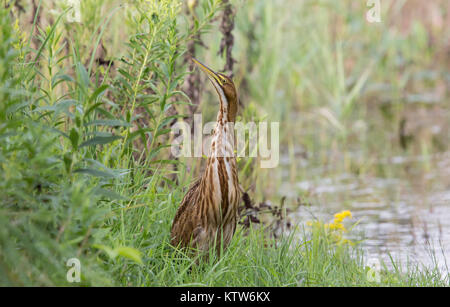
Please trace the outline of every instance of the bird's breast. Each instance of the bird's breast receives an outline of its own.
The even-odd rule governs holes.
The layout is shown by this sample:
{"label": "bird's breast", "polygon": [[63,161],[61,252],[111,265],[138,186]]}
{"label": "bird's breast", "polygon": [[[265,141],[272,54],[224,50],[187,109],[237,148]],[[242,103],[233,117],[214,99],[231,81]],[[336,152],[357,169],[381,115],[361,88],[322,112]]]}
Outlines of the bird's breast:
{"label": "bird's breast", "polygon": [[210,156],[208,166],[209,181],[212,187],[213,199],[213,207],[218,221],[222,224],[228,222],[236,217],[239,197],[238,180],[235,155],[234,150],[234,130],[229,128],[229,126],[219,124],[216,127],[211,144]]}

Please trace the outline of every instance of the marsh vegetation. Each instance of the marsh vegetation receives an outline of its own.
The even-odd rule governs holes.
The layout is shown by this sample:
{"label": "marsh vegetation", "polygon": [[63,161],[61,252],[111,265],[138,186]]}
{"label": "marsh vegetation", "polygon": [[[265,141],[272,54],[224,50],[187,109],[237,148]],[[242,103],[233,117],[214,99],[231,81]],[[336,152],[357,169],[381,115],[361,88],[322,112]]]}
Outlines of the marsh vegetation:
{"label": "marsh vegetation", "polygon": [[[448,1],[382,0],[381,23],[368,23],[366,1],[231,0],[155,1],[83,0],[78,7],[68,6],[69,1],[5,0],[0,6],[0,285],[72,285],[66,281],[67,259],[76,258],[81,262],[81,285],[162,286],[448,286],[450,281],[445,259],[450,250],[450,163],[449,44],[450,12]],[[199,263],[169,245],[170,224],[187,187],[202,172],[203,158],[176,158],[171,155],[172,125],[180,120],[191,121],[194,113],[202,113],[205,122],[214,120],[217,110],[216,95],[189,61],[191,54],[233,77],[240,93],[241,107],[237,118],[243,122],[280,121],[280,165],[272,169],[260,169],[258,156],[238,159],[240,181],[247,197],[242,203],[242,220],[227,252],[219,259],[212,249],[210,260]],[[368,260],[382,257],[380,266],[375,273]]]}

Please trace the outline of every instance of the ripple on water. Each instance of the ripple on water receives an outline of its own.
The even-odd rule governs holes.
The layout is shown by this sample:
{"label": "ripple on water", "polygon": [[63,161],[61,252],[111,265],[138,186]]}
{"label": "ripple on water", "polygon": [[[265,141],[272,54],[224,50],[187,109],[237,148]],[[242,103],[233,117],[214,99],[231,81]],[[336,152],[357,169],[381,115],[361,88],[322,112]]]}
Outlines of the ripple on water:
{"label": "ripple on water", "polygon": [[[438,167],[432,172],[422,174],[421,179],[411,175],[400,178],[384,178],[357,176],[346,174],[331,177],[305,181],[285,185],[280,191],[289,191],[292,197],[298,196],[299,192],[307,192],[313,205],[307,208],[302,205],[293,217],[302,222],[314,218],[318,218],[326,222],[331,221],[334,213],[346,209],[351,210],[354,217],[353,221],[360,221],[354,232],[350,234],[354,239],[359,240],[362,232],[365,238],[362,244],[368,259],[378,258],[389,264],[390,256],[404,264],[414,262],[429,265],[434,265],[431,255],[433,253],[439,267],[444,268],[446,259],[450,254],[450,153],[436,156],[435,163]],[[398,165],[423,161],[423,157],[395,157],[391,163]],[[316,170],[316,176],[324,174]]]}

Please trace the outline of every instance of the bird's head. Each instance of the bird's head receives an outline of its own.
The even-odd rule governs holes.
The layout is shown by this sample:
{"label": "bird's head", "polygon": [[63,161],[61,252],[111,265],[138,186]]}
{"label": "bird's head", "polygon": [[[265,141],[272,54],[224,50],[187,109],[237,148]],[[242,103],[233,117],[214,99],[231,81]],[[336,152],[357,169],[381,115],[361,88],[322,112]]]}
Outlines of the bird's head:
{"label": "bird's head", "polygon": [[211,69],[194,58],[192,58],[195,64],[202,70],[206,73],[209,79],[214,86],[219,96],[221,107],[225,108],[228,118],[228,122],[234,122],[236,117],[238,102],[237,90],[231,78],[221,73],[215,72]]}

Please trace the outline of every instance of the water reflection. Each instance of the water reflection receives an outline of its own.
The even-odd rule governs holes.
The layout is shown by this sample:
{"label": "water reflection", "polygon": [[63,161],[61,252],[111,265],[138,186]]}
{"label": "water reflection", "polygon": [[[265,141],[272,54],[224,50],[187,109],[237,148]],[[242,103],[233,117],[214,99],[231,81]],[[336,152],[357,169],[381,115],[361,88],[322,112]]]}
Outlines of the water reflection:
{"label": "water reflection", "polygon": [[380,259],[390,266],[390,256],[404,265],[411,263],[419,263],[431,266],[436,263],[441,268],[446,271],[446,260],[450,260],[450,152],[426,158],[428,162],[432,162],[432,171],[423,171],[423,165],[424,157],[393,158],[389,161],[381,161],[385,167],[407,167],[409,172],[398,172],[401,176],[390,178],[385,178],[347,174],[326,177],[326,173],[314,172],[316,179],[294,183],[284,183],[281,188],[280,193],[291,197],[296,197],[300,194],[306,195],[312,206],[301,206],[292,216],[295,222],[303,223],[315,217],[327,222],[332,219],[333,214],[344,209],[352,210],[354,221],[360,220],[359,224],[350,236],[354,239],[366,238],[362,243],[368,260]]}

